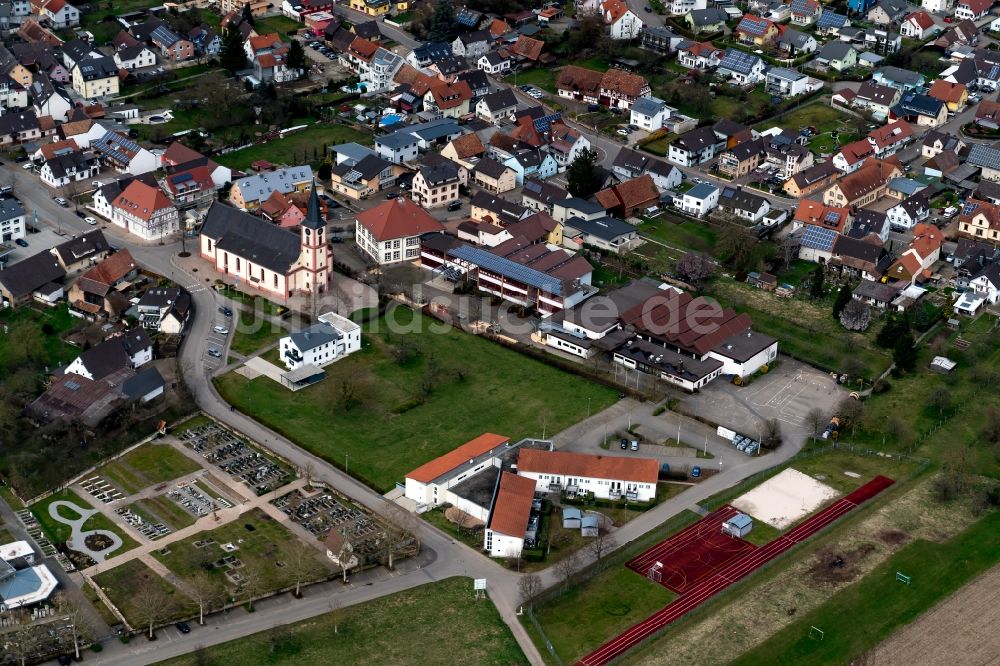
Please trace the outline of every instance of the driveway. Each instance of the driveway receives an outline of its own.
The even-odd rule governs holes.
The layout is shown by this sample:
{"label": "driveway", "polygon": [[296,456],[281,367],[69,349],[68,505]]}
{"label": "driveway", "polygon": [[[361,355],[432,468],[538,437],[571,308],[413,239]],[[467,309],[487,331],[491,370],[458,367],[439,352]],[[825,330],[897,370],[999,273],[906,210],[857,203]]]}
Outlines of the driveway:
{"label": "driveway", "polygon": [[775,418],[780,422],[783,438],[798,448],[807,438],[806,416],[811,409],[818,408],[830,415],[846,393],[829,375],[783,355],[780,364],[769,373],[758,377],[748,386],[740,387],[721,381],[715,381],[699,393],[684,397],[681,401],[686,410],[746,435],[758,437],[758,429],[765,420]]}

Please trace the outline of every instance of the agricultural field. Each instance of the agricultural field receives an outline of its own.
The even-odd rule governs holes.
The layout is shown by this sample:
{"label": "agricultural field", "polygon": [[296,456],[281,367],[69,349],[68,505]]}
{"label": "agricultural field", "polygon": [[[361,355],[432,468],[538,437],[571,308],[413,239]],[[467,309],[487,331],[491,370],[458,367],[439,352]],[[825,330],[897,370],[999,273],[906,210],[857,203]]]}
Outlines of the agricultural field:
{"label": "agricultural field", "polygon": [[[251,380],[233,372],[216,379],[216,385],[225,399],[316,454],[342,467],[382,492],[390,488],[410,470],[485,432],[501,433],[516,441],[524,437],[556,432],[586,417],[589,403],[595,413],[618,399],[615,391],[448,327],[403,307],[396,307],[380,319],[363,325],[362,350],[326,368],[326,380],[293,394],[264,376]],[[483,408],[501,401],[504,409]]]}
{"label": "agricultural field", "polygon": [[227,666],[231,664],[267,664],[305,666],[322,666],[335,663],[416,663],[431,664],[462,663],[486,666],[508,666],[528,663],[491,601],[473,599],[470,580],[463,578],[450,578],[361,604],[348,607],[304,621],[201,650],[193,654],[164,662],[164,666]]}
{"label": "agricultural field", "polygon": [[172,480],[199,470],[201,466],[168,444],[149,443],[139,447],[118,459],[97,470],[94,474],[101,476],[128,494],[133,494],[147,487]]}

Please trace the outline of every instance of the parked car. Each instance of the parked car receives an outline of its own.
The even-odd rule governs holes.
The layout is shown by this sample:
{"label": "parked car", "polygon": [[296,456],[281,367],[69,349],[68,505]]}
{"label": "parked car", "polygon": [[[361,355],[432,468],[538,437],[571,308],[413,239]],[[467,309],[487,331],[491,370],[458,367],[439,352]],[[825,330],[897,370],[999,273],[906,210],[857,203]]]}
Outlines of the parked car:
{"label": "parked car", "polygon": [[701,468],[698,466],[693,466],[691,470],[690,476],[693,478],[699,478],[701,475]]}
{"label": "parked car", "polygon": [[221,335],[229,335],[229,329],[220,325],[216,325],[213,327],[213,331]]}
{"label": "parked car", "polygon": [[54,200],[57,204],[63,207],[68,207],[69,205],[69,201],[62,197],[56,197]]}
{"label": "parked car", "polygon": [[91,217],[85,217],[84,220],[88,225],[95,226],[99,223],[98,222],[95,218]]}
{"label": "parked car", "polygon": [[22,167],[22,169],[27,170],[28,170],[32,169],[34,165],[33,164],[32,162],[25,162]]}
{"label": "parked car", "polygon": [[624,438],[620,440],[620,448],[623,450],[627,450],[628,446],[628,440]]}
{"label": "parked car", "polygon": [[630,133],[627,129],[622,128],[622,129],[615,130],[617,134],[622,136],[627,137],[631,134]]}
{"label": "parked car", "polygon": [[218,311],[226,317],[230,319],[233,315],[233,311],[228,307],[223,306],[219,307]]}
{"label": "parked car", "polygon": [[447,211],[451,212],[460,210],[462,206],[462,202],[459,200],[454,200],[448,204]]}
{"label": "parked car", "polygon": [[217,358],[221,358],[222,355],[220,350],[214,347],[210,347],[207,351],[208,355]]}
{"label": "parked car", "polygon": [[638,440],[632,440],[630,444],[630,450],[633,451],[638,451],[639,449],[639,444]]}
{"label": "parked car", "polygon": [[190,633],[191,629],[189,625],[185,622],[176,622],[175,626],[182,634],[186,634]]}
{"label": "parked car", "polygon": [[29,243],[25,240],[23,238],[15,239],[15,243],[19,246],[25,248],[29,246]]}

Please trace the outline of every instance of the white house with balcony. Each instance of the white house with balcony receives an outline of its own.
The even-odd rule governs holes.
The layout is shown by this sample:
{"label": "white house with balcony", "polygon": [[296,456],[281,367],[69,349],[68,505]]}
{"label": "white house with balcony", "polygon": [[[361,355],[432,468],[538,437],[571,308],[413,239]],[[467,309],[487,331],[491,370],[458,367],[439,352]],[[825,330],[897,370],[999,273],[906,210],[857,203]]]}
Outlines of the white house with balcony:
{"label": "white house with balcony", "polygon": [[610,499],[626,498],[632,501],[645,502],[655,499],[659,467],[658,461],[651,458],[634,458],[630,456],[598,455],[566,451],[551,451],[536,449],[522,449],[518,456],[518,476],[535,480],[536,492],[592,492],[595,498]]}
{"label": "white house with balcony", "polygon": [[319,322],[303,330],[281,338],[279,345],[280,359],[290,372],[309,365],[320,368],[330,364],[360,349],[361,343],[361,329],[359,325],[335,313],[329,312],[319,316]]}
{"label": "white house with balcony", "polygon": [[664,126],[664,122],[669,119],[674,110],[661,99],[654,97],[636,99],[630,110],[630,124],[650,132],[660,131]]}

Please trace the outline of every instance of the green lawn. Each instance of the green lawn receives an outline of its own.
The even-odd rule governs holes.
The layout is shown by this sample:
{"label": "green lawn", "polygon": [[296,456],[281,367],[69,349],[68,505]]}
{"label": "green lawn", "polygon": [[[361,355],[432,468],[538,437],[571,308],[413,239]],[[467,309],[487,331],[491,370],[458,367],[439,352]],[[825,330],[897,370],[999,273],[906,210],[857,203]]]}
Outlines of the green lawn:
{"label": "green lawn", "polygon": [[[72,528],[67,524],[56,520],[49,514],[49,504],[59,500],[70,501],[85,509],[93,508],[92,504],[84,500],[77,493],[67,489],[59,492],[30,506],[30,510],[38,521],[42,529],[53,544],[63,543],[72,535]],[[122,538],[123,544],[121,548],[112,553],[116,556],[136,547],[137,543],[113,524],[107,517],[99,513],[94,515],[82,525],[83,530],[107,530],[113,532]],[[63,506],[59,513],[69,519],[79,517]]]}
{"label": "green lawn", "polygon": [[279,33],[282,37],[286,36],[291,32],[293,33],[304,28],[303,24],[299,23],[288,17],[282,15],[272,16],[273,17],[259,18],[255,19],[255,24],[254,29],[260,35],[265,35],[274,32]]}
{"label": "green lawn", "polygon": [[[810,141],[809,146],[812,151],[818,153],[831,153],[839,145],[847,144],[860,138],[855,119],[841,111],[821,102],[817,101],[788,113],[776,117],[758,124],[756,128],[762,130],[776,125],[797,132],[804,127],[816,126],[817,134]],[[831,136],[834,131],[839,132],[836,142]]]}
{"label": "green lawn", "polygon": [[329,664],[467,664],[505,666],[528,663],[510,632],[489,600],[475,600],[468,578],[450,578],[337,611],[284,627],[248,636],[232,642],[211,647],[164,663],[173,666],[191,665],[224,666],[231,664],[287,664],[297,666],[325,666]]}
{"label": "green lawn", "polygon": [[662,157],[667,155],[670,143],[678,137],[670,132],[651,141],[648,141],[640,144],[641,148],[646,151]]}
{"label": "green lawn", "polygon": [[194,523],[195,517],[164,495],[159,495],[154,497],[140,500],[131,506],[142,514],[162,522],[176,531]]}
{"label": "green lawn", "polygon": [[440,508],[437,508],[420,514],[422,518],[450,536],[459,540],[468,546],[478,551],[482,551],[484,543],[484,533],[483,526],[474,529],[467,527],[463,527],[460,532],[457,524],[450,521],[445,517],[445,510]]}
{"label": "green lawn", "polygon": [[215,421],[202,413],[199,413],[177,424],[170,424],[170,429],[169,433],[175,437],[189,430],[197,428],[201,426],[215,423]]}
{"label": "green lawn", "polygon": [[[733,662],[739,665],[771,663],[814,665],[847,663],[886,638],[895,630],[912,621],[983,572],[1000,562],[1000,549],[996,548],[996,534],[1000,526],[1000,512],[993,511],[945,544],[918,540],[907,546],[858,582],[834,595],[830,600]],[[822,641],[809,637],[811,625],[820,628],[825,634]],[[913,577],[908,586],[896,580],[896,571]]]}
{"label": "green lawn", "polygon": [[160,589],[164,594],[162,600],[167,603],[160,605],[156,613],[156,625],[172,620],[190,616],[198,611],[194,601],[139,560],[133,559],[109,570],[103,571],[93,577],[94,582],[99,586],[137,631],[144,630],[143,625],[148,622],[142,593]]}
{"label": "green lawn", "polygon": [[[381,491],[388,490],[409,471],[487,431],[507,435],[515,442],[527,436],[551,435],[585,417],[589,406],[594,414],[615,401],[618,392],[534,360],[490,342],[452,329],[403,307],[395,307],[380,319],[364,325],[362,350],[326,368],[327,378],[318,384],[293,393],[267,378],[248,379],[232,372],[215,380],[223,398],[311,451],[342,467]],[[345,410],[344,391],[354,396]]]}
{"label": "green lawn", "polygon": [[687,220],[680,223],[676,223],[665,215],[654,218],[647,218],[638,228],[640,235],[659,241],[673,247],[700,252],[711,253],[716,243],[717,236],[714,230],[706,224],[702,222]]}
{"label": "green lawn", "polygon": [[[293,552],[313,547],[304,544],[283,526],[259,509],[254,509],[237,520],[212,530],[203,531],[187,539],[169,544],[167,555],[155,550],[152,555],[181,579],[190,579],[194,574],[229,554],[238,557],[247,568],[258,572],[263,584],[261,592],[295,584],[293,569],[289,564],[294,556]],[[315,549],[314,556],[310,562],[310,572],[302,581],[320,578],[332,570],[332,563]],[[213,567],[209,573],[221,583],[226,583],[223,568]],[[238,550],[228,553],[220,547],[227,543],[237,544]],[[196,548],[195,541],[213,539],[215,543]],[[283,562],[285,566],[278,566],[278,562]]]}
{"label": "green lawn", "polygon": [[261,348],[276,342],[287,333],[286,329],[268,320],[257,319],[254,314],[240,311],[238,320],[235,324],[233,337],[230,349],[238,354],[249,356]]}
{"label": "green lawn", "polygon": [[169,481],[201,469],[198,464],[168,444],[148,443],[99,469],[96,473],[118,487],[128,495],[155,484]]}
{"label": "green lawn", "polygon": [[25,355],[40,367],[54,368],[70,362],[79,355],[80,349],[62,341],[62,336],[80,327],[80,321],[69,315],[68,306],[64,305],[51,309],[36,309],[32,304],[17,308],[9,308],[0,312],[0,324],[7,326],[4,336],[0,336],[0,369],[9,368],[11,372],[21,367]]}
{"label": "green lawn", "polygon": [[219,293],[228,298],[250,306],[255,310],[259,308],[262,313],[270,315],[280,315],[288,311],[287,307],[276,304],[262,296],[246,293],[235,288],[229,285],[220,285],[217,289]]}
{"label": "green lawn", "polygon": [[328,145],[352,142],[368,145],[372,143],[372,135],[341,125],[314,125],[306,130],[284,138],[253,146],[223,155],[216,156],[216,161],[225,166],[246,170],[252,162],[259,160],[267,160],[276,164],[302,164],[303,155],[311,155],[314,148],[323,149]]}
{"label": "green lawn", "polygon": [[550,68],[536,67],[522,71],[517,72],[516,76],[510,79],[511,84],[516,80],[516,85],[533,85],[543,90],[552,94],[557,94],[556,82],[558,77],[557,71]]}

